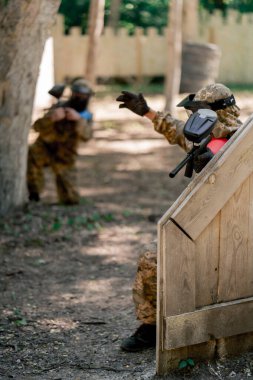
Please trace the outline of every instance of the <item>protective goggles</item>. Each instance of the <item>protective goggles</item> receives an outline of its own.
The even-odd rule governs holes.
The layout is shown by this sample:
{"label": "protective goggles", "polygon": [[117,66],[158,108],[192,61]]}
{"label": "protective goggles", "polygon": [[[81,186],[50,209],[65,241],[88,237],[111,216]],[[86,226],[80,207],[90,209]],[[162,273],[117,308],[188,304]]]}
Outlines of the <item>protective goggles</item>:
{"label": "protective goggles", "polygon": [[88,87],[81,85],[77,84],[73,84],[71,87],[72,92],[81,94],[86,95],[94,95],[93,91],[87,86]]}
{"label": "protective goggles", "polygon": [[195,112],[200,109],[210,109],[216,111],[216,110],[225,109],[225,108],[236,104],[236,102],[234,96],[232,95],[224,99],[221,99],[214,102],[198,101],[194,101],[195,94],[190,94],[179,103],[178,102],[177,107],[183,107],[187,110],[192,110],[190,111]]}

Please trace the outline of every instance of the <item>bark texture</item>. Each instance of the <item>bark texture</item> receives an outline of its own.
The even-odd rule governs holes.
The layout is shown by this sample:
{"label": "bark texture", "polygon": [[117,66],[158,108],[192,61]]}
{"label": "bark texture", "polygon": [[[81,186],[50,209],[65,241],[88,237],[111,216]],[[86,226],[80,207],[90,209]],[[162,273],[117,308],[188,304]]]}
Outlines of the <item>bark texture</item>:
{"label": "bark texture", "polygon": [[98,50],[98,46],[99,38],[102,32],[104,25],[104,14],[105,0],[92,0],[90,5],[89,16],[89,41],[87,57],[86,70],[86,78],[93,84],[95,84],[96,78],[96,63]]}
{"label": "bark texture", "polygon": [[187,41],[196,42],[197,37],[198,35],[198,16],[199,0],[184,0],[183,3],[183,19],[182,36],[183,42],[189,42]]}
{"label": "bark texture", "polygon": [[112,27],[115,30],[117,30],[119,22],[120,16],[120,10],[121,0],[111,0],[110,10],[110,14],[109,19],[108,26]]}
{"label": "bark texture", "polygon": [[24,0],[20,1],[8,0],[0,3],[0,127],[0,215],[5,214],[12,209],[23,205],[26,199],[26,178],[28,135],[31,119],[34,95],[41,57],[45,41],[48,35],[61,0]]}
{"label": "bark texture", "polygon": [[183,4],[183,0],[171,0],[169,8],[169,16],[168,18],[169,22],[168,43],[168,59],[170,63],[170,66],[168,65],[169,70],[166,75],[166,79],[165,92],[166,102],[165,109],[174,112],[174,101],[175,97],[179,92],[181,76],[181,68],[182,46],[182,24]]}

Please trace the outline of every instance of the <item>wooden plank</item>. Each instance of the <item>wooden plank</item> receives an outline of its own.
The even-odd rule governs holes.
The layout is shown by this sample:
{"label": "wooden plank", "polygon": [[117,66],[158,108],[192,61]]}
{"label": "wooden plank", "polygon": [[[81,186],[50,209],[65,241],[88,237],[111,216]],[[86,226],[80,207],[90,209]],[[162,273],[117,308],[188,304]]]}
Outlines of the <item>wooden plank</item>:
{"label": "wooden plank", "polygon": [[194,312],[186,313],[176,316],[171,316],[166,318],[166,334],[164,347],[167,349],[177,348],[205,342],[215,338],[215,339],[251,332],[253,331],[253,296],[251,298],[210,306]]}
{"label": "wooden plank", "polygon": [[196,251],[195,255],[196,269],[196,308],[197,308],[216,303],[218,298],[218,275],[219,261],[220,217],[220,212],[200,235],[196,241]]}
{"label": "wooden plank", "polygon": [[[234,135],[221,151],[214,158],[200,174],[192,181],[184,192],[160,220],[158,226],[160,233],[160,269],[158,263],[158,276],[162,276],[158,282],[158,321],[157,332],[159,336],[157,350],[157,372],[162,375],[166,374],[169,370],[178,366],[179,361],[188,357],[212,359],[216,353],[233,352],[238,342],[244,342],[246,336],[247,340],[246,348],[253,346],[253,331],[251,319],[253,298],[245,300],[205,307],[195,312],[195,307],[215,302],[217,298],[217,273],[221,274],[225,270],[219,270],[219,229],[220,217],[219,212],[229,199],[233,198],[232,207],[226,217],[227,224],[231,225],[231,220],[236,213],[238,219],[234,224],[239,225],[245,237],[248,224],[248,231],[253,230],[253,201],[251,194],[253,187],[253,179],[247,181],[247,177],[252,173],[253,166],[252,141],[253,133],[251,127],[253,123],[252,115],[238,133]],[[243,282],[241,289],[248,289],[248,296],[252,296],[253,255],[247,255],[245,274],[248,280]],[[246,249],[244,238],[242,252],[253,252],[253,235],[249,231]],[[188,320],[184,317],[205,311],[208,313],[197,318]],[[247,203],[249,210],[247,215],[247,205],[240,206],[240,199],[248,199]],[[196,266],[196,290],[194,284],[194,266]],[[223,243],[226,243],[223,234]],[[238,221],[242,221],[242,227]],[[243,305],[238,304],[243,301]],[[245,182],[241,189],[239,188]]]}
{"label": "wooden plank", "polygon": [[[188,357],[188,347],[184,347],[177,350],[171,350],[169,351],[164,349],[164,339],[165,335],[164,326],[164,318],[166,314],[165,305],[165,301],[167,298],[167,294],[166,279],[169,274],[167,270],[166,262],[167,260],[167,255],[176,254],[176,252],[167,251],[168,247],[169,247],[167,242],[176,229],[177,234],[181,235],[183,233],[172,223],[170,222],[165,226],[158,224],[158,235],[157,258],[157,330],[156,353],[156,370],[159,375],[165,375],[171,368],[176,368],[178,364],[183,358]],[[194,309],[194,304],[190,304],[190,310]],[[190,297],[192,303],[194,303],[194,297]],[[185,241],[185,236],[183,236],[183,240]]]}
{"label": "wooden plank", "polygon": [[221,212],[220,254],[219,277],[219,289],[218,302],[227,301],[247,297],[253,295],[253,289],[252,282],[253,272],[248,273],[247,269],[248,265],[252,260],[253,252],[248,252],[249,222],[249,208],[250,202],[249,198],[250,194],[250,182],[248,178],[240,187],[223,208]]}
{"label": "wooden plank", "polygon": [[205,168],[201,176],[196,178],[195,185],[191,191],[174,211],[171,217],[194,241],[206,227],[234,193],[253,171],[253,117],[252,115],[241,129],[236,132],[224,148]]}
{"label": "wooden plank", "polygon": [[[196,184],[195,177],[195,179],[191,181],[182,193],[177,199],[165,213],[160,219],[158,222],[158,225],[162,226],[166,224],[171,218],[171,217],[175,211],[184,201],[187,196],[189,196],[189,195],[194,188],[195,188]],[[201,175],[201,174],[202,173],[198,174]]]}
{"label": "wooden plank", "polygon": [[252,174],[249,179],[250,184],[249,207],[249,221],[248,242],[248,256],[247,265],[245,268],[245,276],[247,277],[248,281],[247,286],[249,295],[253,295],[253,174]]}
{"label": "wooden plank", "polygon": [[164,307],[164,311],[166,316],[174,315],[195,310],[195,245],[173,222],[169,221],[164,228],[165,239],[164,240],[164,260],[165,270],[164,293],[165,302]]}
{"label": "wooden plank", "polygon": [[209,178],[211,172],[216,163],[220,158],[230,147],[234,142],[234,140],[238,138],[238,133],[240,134],[244,133],[245,129],[248,129],[250,124],[253,122],[253,114],[247,120],[240,128],[240,132],[238,131],[223,147],[215,156],[207,166],[207,167],[202,170],[198,175],[197,174],[182,193],[167,211],[161,218],[159,221],[159,224],[162,225],[166,224],[167,222],[175,212],[179,208],[184,206],[184,204],[189,197],[191,197],[191,193],[197,186],[208,178]]}
{"label": "wooden plank", "polygon": [[164,239],[164,232],[162,228],[158,225],[157,232],[157,238],[158,236],[157,243],[157,346],[161,346],[162,349],[162,336],[163,322],[162,324],[164,313],[164,280],[165,276],[164,271],[164,257],[163,253]]}
{"label": "wooden plank", "polygon": [[[165,264],[165,247],[169,248],[166,242],[167,238],[166,233],[171,234],[176,227],[173,224],[171,230],[168,226],[158,225],[158,286],[157,309],[157,335],[156,358],[156,370],[158,375],[166,375],[169,371],[179,367],[178,366],[180,361],[189,357],[193,357],[204,360],[211,359],[214,357],[216,344],[215,341],[211,341],[197,345],[170,350],[165,349],[164,345],[165,337],[165,314],[166,316],[164,301],[166,290],[165,281],[167,274]],[[190,297],[192,304],[195,301]],[[191,303],[189,306],[194,309],[194,307]],[[168,250],[167,254],[169,254]]]}
{"label": "wooden plank", "polygon": [[222,350],[218,346],[217,348],[217,352],[221,351],[223,352],[220,353],[220,357],[225,356],[232,356],[240,354],[249,351],[253,349],[253,332],[249,332],[251,333],[242,334],[229,337],[225,338],[224,341],[224,346],[226,347],[222,347]]}
{"label": "wooden plank", "polygon": [[205,361],[215,359],[224,359],[224,357],[233,356],[244,353],[242,352],[252,351],[253,347],[253,333],[247,333],[221,339],[214,339],[207,342],[194,345],[187,347],[187,354],[180,352],[186,348],[182,348],[169,350],[164,351],[167,358],[170,354],[170,359],[166,361],[165,359],[163,362],[163,367],[157,369],[158,375],[166,375],[170,371],[178,368],[180,360],[184,360],[188,358],[194,358],[195,361]]}

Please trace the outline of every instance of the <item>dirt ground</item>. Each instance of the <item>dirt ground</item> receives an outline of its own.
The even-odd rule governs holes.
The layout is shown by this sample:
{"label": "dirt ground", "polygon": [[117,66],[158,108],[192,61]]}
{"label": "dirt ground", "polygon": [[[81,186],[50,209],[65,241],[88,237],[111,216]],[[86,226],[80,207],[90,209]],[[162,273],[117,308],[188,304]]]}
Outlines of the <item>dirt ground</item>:
{"label": "dirt ground", "polygon": [[[154,132],[149,122],[118,110],[111,97],[96,100],[97,107],[94,140],[80,146],[77,165],[80,192],[82,197],[81,204],[77,206],[61,206],[57,204],[53,179],[50,173],[46,173],[46,187],[40,203],[27,204],[25,209],[10,215],[0,222],[0,311],[0,379],[35,380],[102,380],[130,379],[148,380],[155,379],[155,350],[151,349],[141,353],[125,353],[120,350],[121,339],[130,335],[137,327],[131,295],[131,286],[135,275],[137,258],[142,245],[156,238],[156,223],[190,181],[180,173],[173,181],[167,174],[185,155],[179,148],[170,146],[163,137]],[[178,370],[165,378],[169,379],[231,379],[247,379],[253,377],[253,353],[222,361],[199,363],[191,370]],[[251,94],[238,95],[243,121],[247,118],[253,98]],[[161,106],[161,97],[155,97],[150,100],[156,106]]]}

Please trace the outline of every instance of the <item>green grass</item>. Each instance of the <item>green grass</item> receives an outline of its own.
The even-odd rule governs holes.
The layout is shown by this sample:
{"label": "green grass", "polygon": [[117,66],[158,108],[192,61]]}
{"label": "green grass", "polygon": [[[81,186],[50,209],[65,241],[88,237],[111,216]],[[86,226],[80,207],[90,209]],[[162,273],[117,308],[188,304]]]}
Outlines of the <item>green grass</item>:
{"label": "green grass", "polygon": [[250,84],[231,83],[226,83],[225,85],[230,88],[232,92],[253,92],[253,82],[252,84],[248,83]]}
{"label": "green grass", "polygon": [[154,83],[147,83],[147,81],[143,81],[142,83],[133,82],[133,84],[127,83],[114,83],[103,85],[98,85],[96,92],[96,97],[100,97],[99,98],[103,97],[107,95],[111,95],[116,96],[120,94],[122,90],[133,92],[135,93],[140,92],[147,95],[163,94],[164,92],[164,85],[162,82]]}

